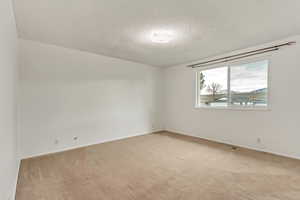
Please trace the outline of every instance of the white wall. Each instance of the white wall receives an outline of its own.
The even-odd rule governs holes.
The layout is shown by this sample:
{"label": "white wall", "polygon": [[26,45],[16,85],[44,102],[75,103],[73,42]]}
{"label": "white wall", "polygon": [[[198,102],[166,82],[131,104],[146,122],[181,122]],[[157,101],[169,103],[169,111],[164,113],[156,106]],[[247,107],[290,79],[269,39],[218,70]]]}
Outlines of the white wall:
{"label": "white wall", "polygon": [[0,199],[6,200],[9,198],[13,199],[14,197],[19,162],[16,155],[15,109],[15,90],[17,55],[17,37],[15,23],[12,6],[12,2],[9,0],[2,0],[0,3]]}
{"label": "white wall", "polygon": [[[189,69],[185,65],[172,67],[165,70],[164,74],[165,84],[165,98],[164,102],[165,106],[165,128],[169,130],[208,139],[222,142],[285,155],[293,157],[300,158],[300,147],[299,143],[300,139],[300,105],[299,101],[300,97],[299,88],[300,82],[300,36],[297,36],[283,41],[297,40],[298,44],[285,48],[280,51],[273,54],[270,59],[271,63],[270,68],[270,95],[271,111],[239,111],[227,110],[205,109],[195,109],[195,70]],[[261,138],[262,142],[260,145],[257,141],[257,138]]]}
{"label": "white wall", "polygon": [[[19,119],[20,151],[22,157],[28,157],[90,144],[98,143],[124,137],[148,133],[161,129],[160,118],[161,77],[162,73],[160,69],[145,65],[70,49],[20,39],[20,58],[21,62],[20,73],[20,100]],[[72,140],[74,136],[78,137],[77,141]],[[54,144],[57,139],[59,144]]]}
{"label": "white wall", "polygon": [[[300,158],[299,133],[299,120],[300,104],[296,102],[300,97],[297,92],[299,83],[300,65],[300,35],[283,41],[295,40],[299,43],[272,54],[270,58],[270,97],[271,111],[243,111],[204,109],[195,109],[195,70],[188,69],[184,65],[172,67],[164,70],[144,65],[70,49],[20,39],[20,56],[21,60],[20,75],[20,100],[19,119],[20,151],[23,158],[111,140],[146,133],[153,131],[164,129],[213,140],[294,157]],[[73,136],[78,136],[78,140],[74,141]],[[276,44],[282,41],[277,41],[269,44]],[[262,143],[256,142],[259,137]],[[289,97],[293,92],[293,99]],[[54,141],[58,139],[58,145]]]}

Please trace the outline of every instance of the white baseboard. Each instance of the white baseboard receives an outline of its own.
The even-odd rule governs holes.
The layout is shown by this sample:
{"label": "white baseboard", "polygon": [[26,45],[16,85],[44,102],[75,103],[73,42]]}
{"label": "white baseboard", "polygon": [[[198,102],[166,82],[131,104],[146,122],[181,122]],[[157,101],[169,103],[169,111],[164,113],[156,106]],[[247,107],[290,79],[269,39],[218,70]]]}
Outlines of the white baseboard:
{"label": "white baseboard", "polygon": [[17,165],[16,176],[11,186],[11,192],[9,194],[8,200],[15,200],[16,194],[17,185],[19,172],[20,168],[20,161],[18,158],[17,163]]}
{"label": "white baseboard", "polygon": [[186,132],[180,131],[173,129],[166,129],[165,131],[171,132],[183,135],[190,136],[202,139],[208,140],[214,142],[225,144],[238,147],[244,148],[257,151],[260,152],[269,153],[274,155],[281,156],[294,159],[300,160],[300,157],[295,155],[291,155],[283,153],[272,151],[265,149],[261,149],[251,146],[236,144],[224,140],[220,140],[213,138],[202,137],[197,135],[188,133]]}
{"label": "white baseboard", "polygon": [[20,159],[25,159],[42,156],[50,154],[62,152],[70,150],[89,146],[103,143],[115,141],[132,137],[145,135],[157,132],[166,131],[180,134],[194,137],[220,143],[226,144],[228,145],[240,147],[257,151],[262,152],[268,153],[276,155],[290,158],[300,160],[300,157],[295,155],[291,155],[284,153],[273,151],[271,151],[267,149],[262,149],[251,146],[238,144],[234,144],[234,143],[223,140],[213,138],[203,137],[193,134],[178,130],[169,128],[164,130],[161,129],[148,132],[140,133],[126,136],[113,138],[107,140],[97,141],[99,142],[85,144],[64,148],[58,150],[28,155],[24,156]]}
{"label": "white baseboard", "polygon": [[56,153],[67,151],[80,148],[94,145],[103,143],[115,141],[128,138],[139,136],[146,135],[162,131],[164,130],[157,129],[159,130],[154,130],[142,133],[139,133],[125,136],[112,138],[105,140],[99,141],[92,143],[88,143],[74,146],[65,148],[62,148],[57,150],[40,153],[28,155],[23,155],[21,158],[21,160],[31,158],[43,156]]}

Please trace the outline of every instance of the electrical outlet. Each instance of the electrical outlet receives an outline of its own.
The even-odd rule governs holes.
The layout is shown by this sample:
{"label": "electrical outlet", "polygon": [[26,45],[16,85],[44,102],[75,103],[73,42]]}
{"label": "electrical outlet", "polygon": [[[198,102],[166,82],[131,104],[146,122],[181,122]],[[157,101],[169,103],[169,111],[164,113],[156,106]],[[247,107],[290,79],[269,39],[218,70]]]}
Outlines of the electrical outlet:
{"label": "electrical outlet", "polygon": [[74,141],[78,140],[78,138],[79,137],[75,136],[73,138]]}
{"label": "electrical outlet", "polygon": [[55,139],[54,142],[55,145],[59,144],[59,140],[57,139]]}
{"label": "electrical outlet", "polygon": [[261,144],[259,143],[261,143],[261,138],[257,138],[257,143]]}
{"label": "electrical outlet", "polygon": [[257,143],[259,148],[261,149],[265,149],[266,147],[263,140],[261,139],[263,138],[257,138]]}

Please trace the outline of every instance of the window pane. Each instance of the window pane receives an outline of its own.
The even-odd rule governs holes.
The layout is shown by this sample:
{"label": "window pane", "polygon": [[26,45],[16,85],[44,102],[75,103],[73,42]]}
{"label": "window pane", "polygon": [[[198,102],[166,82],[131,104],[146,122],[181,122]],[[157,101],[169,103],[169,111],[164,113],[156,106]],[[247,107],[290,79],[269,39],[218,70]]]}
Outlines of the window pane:
{"label": "window pane", "polygon": [[253,106],[257,107],[262,106],[267,106],[268,102],[267,103],[268,95],[268,61],[260,61],[258,62],[230,67],[230,72],[231,70],[230,76],[231,104],[235,106],[242,106],[244,107],[249,106]]}
{"label": "window pane", "polygon": [[228,68],[226,67],[219,67],[221,68],[217,68],[206,70],[204,70],[200,72],[198,72],[198,95],[199,93],[198,100],[198,105],[206,107],[214,107],[227,106],[227,78]]}

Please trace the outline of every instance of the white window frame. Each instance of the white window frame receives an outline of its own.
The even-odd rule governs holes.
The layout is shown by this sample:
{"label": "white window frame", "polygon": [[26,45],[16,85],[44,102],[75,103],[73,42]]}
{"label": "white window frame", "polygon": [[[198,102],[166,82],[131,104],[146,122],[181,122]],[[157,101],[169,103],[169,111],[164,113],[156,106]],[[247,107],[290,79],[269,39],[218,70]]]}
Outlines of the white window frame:
{"label": "white window frame", "polygon": [[[270,67],[272,62],[271,55],[266,55],[268,56],[258,56],[254,57],[251,59],[243,59],[239,61],[234,61],[221,64],[213,65],[206,67],[201,67],[201,69],[197,69],[195,75],[196,90],[195,93],[195,108],[198,109],[210,109],[223,110],[227,110],[256,111],[269,111],[271,110],[270,91],[271,86],[270,82],[271,78]],[[261,61],[265,61],[266,59],[268,62],[268,78],[267,83],[268,81],[267,100],[267,106],[260,107],[242,106],[235,106],[230,104],[230,71],[231,67],[237,66],[240,65],[253,63]],[[203,106],[200,105],[200,97],[198,87],[198,74],[202,71],[210,69],[220,68],[221,67],[228,67],[227,80],[228,78],[227,85],[227,90],[229,91],[228,96],[229,100],[227,106],[219,106],[215,107]]]}

